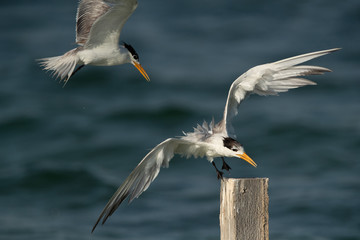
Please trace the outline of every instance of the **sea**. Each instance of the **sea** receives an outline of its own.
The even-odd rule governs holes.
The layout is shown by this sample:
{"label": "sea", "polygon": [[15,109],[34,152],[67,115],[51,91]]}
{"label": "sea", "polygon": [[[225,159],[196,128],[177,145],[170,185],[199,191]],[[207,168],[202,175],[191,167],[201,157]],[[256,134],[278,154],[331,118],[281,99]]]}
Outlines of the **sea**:
{"label": "sea", "polygon": [[[123,181],[150,150],[165,139],[180,136],[202,122],[221,119],[229,87],[236,78],[254,66],[309,52],[333,48],[343,49],[313,60],[305,64],[330,68],[332,72],[307,78],[318,84],[267,97],[252,95],[242,103],[233,124],[238,141],[243,144],[247,154],[259,165],[255,168],[240,159],[228,158],[227,162],[233,169],[223,177],[240,178],[269,178],[269,233],[272,240],[360,240],[360,0],[310,0],[297,1],[287,0],[229,0],[225,1],[203,0],[138,0],[138,7],[126,23],[119,39],[132,45],[138,53],[142,65],[152,80],[148,83],[131,64],[108,67],[86,66],[74,75],[65,86],[38,65],[37,59],[60,55],[75,47],[75,20],[78,1],[40,0],[2,0],[0,7],[0,240],[108,240],[115,239],[138,240],[214,240],[220,238],[219,218],[220,182],[212,165],[204,158],[183,158],[177,155],[142,195],[130,204],[124,202],[104,225],[99,225],[92,234],[92,228],[105,204]],[[221,159],[215,159],[216,164],[221,167]]]}

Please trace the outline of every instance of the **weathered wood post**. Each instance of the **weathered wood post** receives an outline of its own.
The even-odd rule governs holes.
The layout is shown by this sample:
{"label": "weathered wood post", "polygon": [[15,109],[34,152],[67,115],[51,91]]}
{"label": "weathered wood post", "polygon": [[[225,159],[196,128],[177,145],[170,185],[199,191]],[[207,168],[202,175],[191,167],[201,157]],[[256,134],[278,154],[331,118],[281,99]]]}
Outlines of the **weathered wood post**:
{"label": "weathered wood post", "polygon": [[221,181],[220,204],[220,224],[221,240],[269,240],[269,230],[268,223],[269,219],[268,208],[269,201],[268,192],[268,178],[255,178],[243,179],[225,178]]}

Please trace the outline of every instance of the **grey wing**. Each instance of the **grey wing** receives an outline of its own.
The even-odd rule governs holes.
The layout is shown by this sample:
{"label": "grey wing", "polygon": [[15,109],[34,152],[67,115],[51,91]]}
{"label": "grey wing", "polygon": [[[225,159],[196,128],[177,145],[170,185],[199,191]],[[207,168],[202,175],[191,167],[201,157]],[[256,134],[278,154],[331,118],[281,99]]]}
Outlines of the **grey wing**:
{"label": "grey wing", "polygon": [[80,45],[84,45],[87,41],[90,33],[91,28],[96,20],[103,15],[110,9],[110,5],[101,0],[82,0],[79,4],[77,11],[76,22],[76,43]]}
{"label": "grey wing", "polygon": [[190,144],[190,142],[182,139],[169,138],[158,145],[154,148],[148,153],[131,173],[117,190],[108,202],[102,211],[93,228],[92,233],[102,218],[102,224],[104,224],[109,216],[111,216],[114,212],[124,200],[129,196],[129,203],[135,198],[139,197],[149,186],[154,180],[157,176],[159,172],[161,167],[168,167],[170,161],[173,157],[179,147],[183,147]]}
{"label": "grey wing", "polygon": [[[98,15],[98,17],[93,23],[87,35],[87,40],[85,43],[85,48],[90,48],[105,44],[117,49],[119,41],[120,33],[124,25],[127,20],[131,15],[137,6],[137,0],[108,0],[102,1],[98,0],[97,2],[101,2],[104,4],[97,3],[101,8],[97,14],[94,14],[94,16]],[[108,8],[105,6],[107,4]]]}
{"label": "grey wing", "polygon": [[253,93],[260,95],[276,95],[281,92],[285,92],[291,89],[301,87],[307,85],[316,85],[316,83],[300,77],[304,76],[321,74],[332,71],[326,68],[314,66],[297,65],[310,60],[327,54],[339,50],[339,48],[324,50],[301,55],[271,63],[257,66],[249,70],[236,79],[232,84],[229,91],[222,121],[218,124],[218,128],[221,129],[231,135],[233,134],[231,124],[230,122],[233,117],[237,115],[239,105],[245,97]]}

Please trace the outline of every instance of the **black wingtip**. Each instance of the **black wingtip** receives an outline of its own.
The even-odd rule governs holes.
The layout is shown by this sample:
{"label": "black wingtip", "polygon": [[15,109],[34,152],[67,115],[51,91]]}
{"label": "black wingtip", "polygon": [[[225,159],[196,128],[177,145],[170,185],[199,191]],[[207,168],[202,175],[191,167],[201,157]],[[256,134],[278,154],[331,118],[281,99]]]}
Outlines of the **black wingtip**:
{"label": "black wingtip", "polygon": [[93,227],[91,231],[91,233],[93,233],[98,224],[101,219],[99,218]]}
{"label": "black wingtip", "polygon": [[[99,223],[102,219],[103,217],[103,213],[101,213],[101,214],[94,225],[91,232],[92,234]],[[102,226],[106,220],[106,218],[104,218],[102,222]]]}

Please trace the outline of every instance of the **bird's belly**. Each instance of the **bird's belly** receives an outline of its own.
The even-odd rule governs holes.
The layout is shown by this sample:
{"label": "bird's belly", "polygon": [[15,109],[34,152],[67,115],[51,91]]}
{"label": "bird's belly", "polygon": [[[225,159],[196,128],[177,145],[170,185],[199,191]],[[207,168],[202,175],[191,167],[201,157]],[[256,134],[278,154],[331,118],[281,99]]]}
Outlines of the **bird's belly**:
{"label": "bird's belly", "polygon": [[189,147],[185,150],[186,149],[182,150],[180,154],[184,155],[189,158],[189,157],[193,156],[195,158],[202,157],[206,157],[209,159],[213,159],[211,158],[222,156],[218,154],[216,150],[212,144],[207,144],[201,143],[203,144],[194,144]]}
{"label": "bird's belly", "polygon": [[80,59],[85,65],[106,66],[118,65],[124,63],[124,62],[121,57],[121,55],[119,58],[119,52],[117,51],[102,49],[87,49],[89,50],[84,50],[79,52],[78,54]]}

